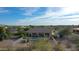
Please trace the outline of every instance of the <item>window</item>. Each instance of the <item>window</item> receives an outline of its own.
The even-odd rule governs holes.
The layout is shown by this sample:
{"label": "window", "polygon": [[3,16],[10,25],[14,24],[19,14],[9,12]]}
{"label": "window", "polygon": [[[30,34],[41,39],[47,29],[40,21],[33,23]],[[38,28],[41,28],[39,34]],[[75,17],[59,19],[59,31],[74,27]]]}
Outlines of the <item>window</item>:
{"label": "window", "polygon": [[39,33],[39,37],[44,37],[44,34],[43,33]]}
{"label": "window", "polygon": [[37,33],[32,33],[32,37],[38,37]]}
{"label": "window", "polygon": [[45,33],[45,37],[49,37],[49,33]]}

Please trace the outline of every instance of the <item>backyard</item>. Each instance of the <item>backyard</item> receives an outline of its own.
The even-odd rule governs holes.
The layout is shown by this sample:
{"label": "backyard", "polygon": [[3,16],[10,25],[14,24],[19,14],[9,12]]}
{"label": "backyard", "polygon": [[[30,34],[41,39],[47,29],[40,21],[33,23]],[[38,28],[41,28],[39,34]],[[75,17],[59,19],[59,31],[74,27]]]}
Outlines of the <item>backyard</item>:
{"label": "backyard", "polygon": [[[79,34],[74,32],[73,31],[72,29],[74,28],[72,26],[68,27],[70,26],[63,26],[65,27],[61,26],[51,26],[53,27],[49,26],[51,27],[46,26],[46,27],[45,26],[43,27],[40,26],[42,28],[44,28],[44,27],[49,29],[51,28],[52,29],[51,33],[52,33],[51,36],[49,35],[48,37],[47,34],[46,35],[46,36],[42,34],[41,35],[42,37],[39,36],[39,37],[33,35],[32,32],[34,32],[38,34],[39,34],[37,30],[35,29],[37,31],[33,31],[31,32],[32,36],[30,37],[27,36],[26,33],[27,35],[26,31],[28,31],[28,30],[33,28],[36,26],[33,26],[29,27],[31,26],[26,27],[28,26],[22,27],[20,26],[16,27],[16,26],[14,27],[18,29],[14,31],[14,32],[10,30],[10,26],[9,29],[4,27],[0,27],[0,50],[3,51],[75,51],[79,50]],[[50,34],[50,33],[46,30],[42,32],[42,29],[41,30],[40,32],[44,33],[49,33]],[[37,26],[38,29],[40,27],[38,26]],[[44,36],[46,37],[43,37]]]}

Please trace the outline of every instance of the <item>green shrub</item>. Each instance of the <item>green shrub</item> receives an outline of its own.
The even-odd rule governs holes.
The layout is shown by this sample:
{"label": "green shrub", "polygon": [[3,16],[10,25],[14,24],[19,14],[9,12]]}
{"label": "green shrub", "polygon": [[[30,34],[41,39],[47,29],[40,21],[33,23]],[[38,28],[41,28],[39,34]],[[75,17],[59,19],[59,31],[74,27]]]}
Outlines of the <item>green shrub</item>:
{"label": "green shrub", "polygon": [[67,28],[65,28],[59,31],[59,35],[62,37],[67,36],[72,34],[72,33],[71,29]]}

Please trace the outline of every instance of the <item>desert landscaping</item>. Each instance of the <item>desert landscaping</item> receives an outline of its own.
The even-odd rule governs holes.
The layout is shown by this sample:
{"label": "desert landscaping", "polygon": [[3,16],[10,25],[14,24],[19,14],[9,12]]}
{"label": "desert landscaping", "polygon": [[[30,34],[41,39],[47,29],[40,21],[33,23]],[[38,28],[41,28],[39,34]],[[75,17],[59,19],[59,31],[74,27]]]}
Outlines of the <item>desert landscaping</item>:
{"label": "desert landscaping", "polygon": [[31,26],[0,26],[0,50],[3,51],[74,51],[79,50],[79,33],[78,26],[33,26],[29,25]]}

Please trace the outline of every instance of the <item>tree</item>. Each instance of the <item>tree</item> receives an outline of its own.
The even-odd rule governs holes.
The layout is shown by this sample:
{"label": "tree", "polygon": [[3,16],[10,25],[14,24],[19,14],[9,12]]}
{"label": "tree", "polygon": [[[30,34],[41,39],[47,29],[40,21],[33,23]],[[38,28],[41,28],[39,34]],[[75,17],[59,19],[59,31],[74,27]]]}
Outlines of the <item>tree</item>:
{"label": "tree", "polygon": [[4,27],[0,27],[0,41],[2,41],[2,40],[7,38],[6,29]]}
{"label": "tree", "polygon": [[24,27],[24,31],[26,31],[30,29],[31,28],[26,27],[25,29]]}
{"label": "tree", "polygon": [[50,39],[52,39],[55,44],[57,44],[56,37],[57,39],[56,31],[52,31],[52,35]]}
{"label": "tree", "polygon": [[8,28],[5,29],[6,32],[5,32],[7,36],[7,38],[8,40],[11,36],[12,35]]}
{"label": "tree", "polygon": [[60,37],[61,38],[65,36],[67,36],[71,34],[72,33],[71,29],[67,28],[62,29],[64,30],[59,31],[59,33],[58,33]]}
{"label": "tree", "polygon": [[18,31],[17,35],[20,37],[26,38],[26,34],[23,28],[19,27],[18,27],[17,31]]}

